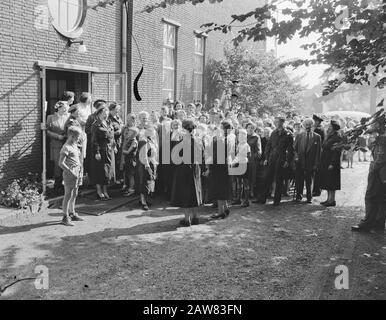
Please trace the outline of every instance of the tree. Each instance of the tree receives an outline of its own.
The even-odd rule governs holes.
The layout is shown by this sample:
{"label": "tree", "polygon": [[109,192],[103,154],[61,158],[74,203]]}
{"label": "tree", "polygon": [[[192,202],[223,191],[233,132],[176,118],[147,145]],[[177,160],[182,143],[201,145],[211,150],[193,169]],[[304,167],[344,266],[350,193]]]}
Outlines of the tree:
{"label": "tree", "polygon": [[[294,60],[286,63],[296,67],[301,65],[318,64],[326,64],[334,71],[334,75],[328,82],[323,94],[327,95],[337,89],[342,83],[374,85],[379,88],[383,88],[386,83],[385,71],[386,59],[386,15],[385,10],[386,4],[379,0],[292,0],[293,8],[283,9],[282,13],[285,17],[284,21],[277,21],[276,16],[278,5],[283,0],[273,0],[271,3],[246,13],[232,16],[229,24],[217,24],[211,21],[201,27],[207,32],[218,31],[226,33],[231,31],[235,23],[245,23],[245,27],[237,30],[237,35],[234,39],[234,44],[237,45],[246,40],[255,41],[263,41],[270,37],[276,37],[279,43],[285,43],[298,33],[304,39],[312,33],[319,34],[318,42],[304,45],[303,49],[311,49],[311,58]],[[164,0],[144,8],[143,12],[151,12],[158,8],[164,8],[170,5],[178,5],[189,3],[194,5],[207,1],[211,3],[220,2],[224,0]]]}
{"label": "tree", "polygon": [[230,92],[239,94],[239,102],[250,107],[255,107],[261,112],[276,113],[280,112],[284,113],[296,111],[299,104],[299,93],[304,89],[289,78],[284,69],[280,65],[277,59],[268,54],[251,54],[244,48],[240,46],[233,48],[225,48],[224,53],[225,59],[221,61],[210,60],[207,65],[205,75],[205,79],[206,87],[211,89],[207,93],[210,101],[219,96],[224,92]]}

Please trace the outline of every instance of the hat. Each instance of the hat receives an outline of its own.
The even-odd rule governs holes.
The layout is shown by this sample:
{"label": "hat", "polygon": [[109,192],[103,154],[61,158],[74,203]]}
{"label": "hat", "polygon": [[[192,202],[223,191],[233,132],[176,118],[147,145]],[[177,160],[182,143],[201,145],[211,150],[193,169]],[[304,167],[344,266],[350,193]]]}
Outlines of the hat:
{"label": "hat", "polygon": [[55,110],[59,110],[58,109],[65,106],[65,102],[61,101],[60,101],[56,103],[54,107]]}
{"label": "hat", "polygon": [[337,123],[339,122],[335,120],[331,120],[331,125],[335,131],[337,131],[341,129],[341,127],[339,123]]}
{"label": "hat", "polygon": [[314,114],[313,116],[313,120],[316,121],[323,122],[324,120],[320,117],[318,115]]}
{"label": "hat", "polygon": [[75,104],[71,106],[70,107],[68,111],[70,113],[72,113],[78,110],[78,106],[79,105]]}

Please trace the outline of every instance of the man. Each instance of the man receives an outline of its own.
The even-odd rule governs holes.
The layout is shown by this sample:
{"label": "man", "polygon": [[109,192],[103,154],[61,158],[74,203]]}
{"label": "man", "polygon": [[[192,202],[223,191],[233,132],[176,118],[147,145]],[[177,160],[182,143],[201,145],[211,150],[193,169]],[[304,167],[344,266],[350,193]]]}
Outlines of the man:
{"label": "man", "polygon": [[222,112],[221,108],[221,104],[220,99],[215,99],[214,101],[212,110],[214,110],[216,112]]}
{"label": "man", "polygon": [[[314,132],[320,136],[321,138],[321,145],[323,145],[325,138],[325,131],[323,127],[322,126],[323,119],[317,115],[313,114],[314,126]],[[314,177],[313,194],[311,194],[315,197],[319,197],[321,195],[320,182],[320,175],[319,168],[317,168]]]}
{"label": "man", "polygon": [[265,182],[266,190],[262,194],[259,203],[265,204],[266,202],[268,193],[274,179],[275,177],[275,185],[274,206],[280,205],[284,180],[294,157],[294,149],[293,136],[290,131],[286,130],[284,127],[285,117],[275,117],[275,124],[276,128],[272,133],[265,150],[265,159],[264,164],[267,168],[266,179],[266,184]]}
{"label": "man", "polygon": [[312,203],[312,182],[315,172],[319,166],[321,154],[321,136],[311,130],[314,125],[314,121],[311,119],[307,119],[302,123],[306,131],[299,133],[295,141],[295,148],[296,176],[296,201],[301,203],[305,180],[306,184],[307,203]]}
{"label": "man", "polygon": [[352,231],[363,232],[368,232],[375,231],[384,232],[385,228],[386,212],[386,134],[385,123],[376,122],[373,127],[367,133],[377,134],[375,141],[369,146],[372,151],[373,160],[370,165],[367,190],[365,197],[365,218],[356,226],[352,226]]}

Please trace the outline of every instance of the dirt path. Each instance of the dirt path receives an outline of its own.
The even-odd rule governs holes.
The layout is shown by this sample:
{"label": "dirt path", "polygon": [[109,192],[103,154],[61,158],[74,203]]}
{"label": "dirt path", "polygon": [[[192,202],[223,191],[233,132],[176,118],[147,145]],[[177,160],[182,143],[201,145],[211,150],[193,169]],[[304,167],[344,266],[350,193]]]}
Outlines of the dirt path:
{"label": "dirt path", "polygon": [[[207,208],[202,210],[204,224],[188,228],[178,228],[178,222],[183,214],[178,208],[168,208],[164,202],[156,203],[153,210],[147,213],[131,208],[122,208],[118,211],[99,217],[86,217],[86,222],[80,223],[74,228],[66,228],[55,224],[59,219],[59,211],[52,211],[25,227],[0,227],[0,283],[6,283],[16,276],[32,276],[36,265],[48,266],[50,290],[36,290],[31,282],[22,282],[7,290],[2,299],[222,299],[352,299],[367,298],[384,299],[386,295],[386,240],[384,235],[368,235],[352,234],[350,228],[363,214],[363,202],[367,169],[366,164],[357,164],[355,169],[343,170],[343,190],[338,195],[338,207],[328,209],[318,205],[318,198],[313,205],[298,205],[287,203],[277,209],[271,206],[252,206],[246,210],[234,209],[229,219],[220,221],[205,221],[213,211]],[[347,265],[349,272],[350,290],[336,290],[334,284],[336,276],[334,272],[337,265]]]}

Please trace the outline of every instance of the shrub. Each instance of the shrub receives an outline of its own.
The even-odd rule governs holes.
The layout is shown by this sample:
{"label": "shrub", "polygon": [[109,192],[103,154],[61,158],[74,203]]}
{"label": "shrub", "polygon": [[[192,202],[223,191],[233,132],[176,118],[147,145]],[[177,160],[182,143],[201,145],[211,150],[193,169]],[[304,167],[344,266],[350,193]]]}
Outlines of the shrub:
{"label": "shrub", "polygon": [[33,205],[33,204],[37,204],[41,205],[43,200],[42,189],[42,185],[40,181],[39,175],[35,175],[29,172],[26,178],[19,179],[15,179],[5,190],[0,192],[0,205],[8,207],[15,208],[24,209]]}

